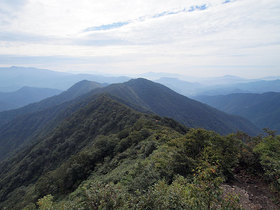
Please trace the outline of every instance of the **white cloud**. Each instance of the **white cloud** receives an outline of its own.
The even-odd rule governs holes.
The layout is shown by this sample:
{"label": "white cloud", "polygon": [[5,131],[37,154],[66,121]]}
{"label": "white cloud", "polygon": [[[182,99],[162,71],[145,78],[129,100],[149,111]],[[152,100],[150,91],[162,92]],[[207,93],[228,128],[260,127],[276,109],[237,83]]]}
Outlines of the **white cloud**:
{"label": "white cloud", "polygon": [[[192,73],[203,74],[203,66],[207,69],[213,69],[207,74],[229,74],[220,68],[213,68],[220,66],[229,71],[242,66],[242,72],[246,71],[246,65],[250,70],[246,74],[252,74],[252,66],[270,66],[271,71],[266,74],[273,74],[280,70],[280,63],[277,55],[280,54],[280,2],[276,0],[238,0],[225,4],[223,0],[133,0],[105,0],[101,1],[83,0],[78,1],[62,0],[30,0],[20,4],[18,0],[9,1],[5,0],[0,5],[0,18],[5,21],[0,22],[0,55],[43,56],[65,56],[83,58],[81,57],[116,56],[108,62],[99,62],[98,67],[106,71],[117,71],[122,73],[148,71],[171,71],[188,74]],[[61,69],[74,68],[78,69],[81,63],[77,64],[75,58],[72,65],[57,65]],[[94,63],[96,59],[92,63],[87,58],[83,68],[92,69],[97,67]],[[191,7],[195,6],[207,5],[207,9],[188,12]],[[109,30],[85,31],[86,28],[99,27],[103,25]],[[120,27],[109,27],[118,22],[130,22]],[[185,72],[191,68],[200,69],[195,72]],[[164,15],[171,11],[170,15]]]}

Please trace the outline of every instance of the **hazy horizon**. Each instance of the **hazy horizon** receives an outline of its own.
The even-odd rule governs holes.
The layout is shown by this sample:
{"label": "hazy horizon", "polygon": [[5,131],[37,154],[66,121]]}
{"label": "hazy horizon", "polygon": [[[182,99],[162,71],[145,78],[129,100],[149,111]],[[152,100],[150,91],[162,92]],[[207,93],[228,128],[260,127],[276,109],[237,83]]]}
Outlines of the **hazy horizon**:
{"label": "hazy horizon", "polygon": [[137,75],[149,72],[158,72],[178,74],[193,77],[217,77],[225,75],[232,75],[245,78],[259,78],[280,75],[280,62],[279,58],[280,50],[280,2],[276,0],[261,0],[257,2],[252,0],[192,0],[186,1],[180,0],[168,1],[156,0],[116,1],[108,0],[100,2],[95,2],[88,0],[74,1],[36,0],[1,0],[0,5],[0,67],[17,66],[33,67],[73,73],[107,74],[114,75]]}
{"label": "hazy horizon", "polygon": [[23,70],[24,69],[37,69],[55,72],[62,73],[67,73],[77,75],[81,74],[96,75],[101,75],[107,77],[130,77],[131,79],[138,78],[145,78],[155,80],[155,79],[164,78],[175,78],[184,81],[190,81],[197,82],[209,79],[214,79],[232,77],[236,77],[236,79],[255,80],[268,79],[268,80],[275,79],[280,79],[280,74],[274,75],[276,76],[270,75],[269,75],[262,77],[243,77],[238,75],[230,74],[226,74],[207,76],[203,75],[199,76],[195,76],[189,75],[183,73],[161,72],[157,72],[149,71],[137,74],[129,73],[104,73],[96,71],[63,71],[45,68],[39,68],[32,66],[0,66],[0,71],[3,69],[11,69],[15,68]]}

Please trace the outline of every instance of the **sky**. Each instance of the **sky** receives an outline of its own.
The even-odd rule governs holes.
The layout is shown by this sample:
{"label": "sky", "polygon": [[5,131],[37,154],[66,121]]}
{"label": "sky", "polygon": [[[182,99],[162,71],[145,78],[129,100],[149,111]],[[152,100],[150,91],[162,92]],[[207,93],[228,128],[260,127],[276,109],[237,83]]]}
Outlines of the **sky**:
{"label": "sky", "polygon": [[49,0],[0,0],[0,66],[25,66],[50,69],[60,71],[82,73],[95,73],[133,75],[148,72],[165,72],[200,77],[231,75],[252,78],[280,75],[280,0],[142,0]]}

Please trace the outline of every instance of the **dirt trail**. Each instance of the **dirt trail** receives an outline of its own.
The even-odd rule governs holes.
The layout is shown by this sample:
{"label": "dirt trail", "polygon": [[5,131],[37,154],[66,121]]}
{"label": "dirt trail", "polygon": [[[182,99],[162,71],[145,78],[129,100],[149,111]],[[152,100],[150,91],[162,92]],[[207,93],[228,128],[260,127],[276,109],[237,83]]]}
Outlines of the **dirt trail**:
{"label": "dirt trail", "polygon": [[274,193],[272,193],[268,186],[264,181],[257,177],[248,174],[244,171],[240,171],[239,173],[235,175],[235,181],[229,184],[225,184],[221,187],[223,188],[225,193],[237,194],[240,198],[240,202],[242,207],[247,210],[259,210],[263,209],[280,210],[280,204],[279,200],[277,205],[275,200],[276,196]]}

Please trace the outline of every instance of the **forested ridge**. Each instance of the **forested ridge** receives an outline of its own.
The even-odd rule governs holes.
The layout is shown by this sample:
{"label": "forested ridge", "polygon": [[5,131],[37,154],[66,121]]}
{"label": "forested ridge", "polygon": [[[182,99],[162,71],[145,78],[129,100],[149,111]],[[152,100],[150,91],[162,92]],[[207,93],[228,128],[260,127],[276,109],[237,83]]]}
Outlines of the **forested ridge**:
{"label": "forested ridge", "polygon": [[[81,81],[76,84],[61,94],[15,110],[0,112],[0,160],[5,158],[10,155],[10,156],[23,146],[34,140],[39,139],[53,129],[66,118],[85,105],[92,97],[87,95],[87,93],[101,86],[98,83],[89,81]],[[84,100],[89,96],[89,100]]]}
{"label": "forested ridge", "polygon": [[243,133],[239,133],[222,136],[214,132],[201,129],[189,129],[169,118],[162,118],[155,115],[139,113],[113,99],[109,95],[103,94],[93,100],[64,121],[52,132],[44,138],[23,150],[13,157],[0,164],[0,207],[8,209],[124,209],[208,209],[212,208],[233,209],[241,208],[237,194],[223,196],[222,183],[234,180],[236,170],[245,169],[249,173],[262,177],[274,192],[279,192],[279,179],[280,137],[268,130],[268,136],[260,136],[252,138]]}
{"label": "forested ridge", "polygon": [[257,127],[247,120],[243,118],[226,114],[211,107],[181,95],[160,84],[144,79],[135,79],[125,83],[115,84],[102,88],[98,83],[87,81],[81,81],[66,91],[57,96],[55,96],[19,109],[4,112],[0,112],[0,160],[10,156],[18,150],[33,141],[36,141],[56,127],[66,118],[70,116],[81,108],[86,105],[94,98],[101,94],[108,94],[116,100],[136,110],[146,113],[153,113],[165,117],[169,117],[176,120],[188,127],[204,128],[209,130],[213,130],[221,134],[228,134],[240,130],[252,135],[256,135],[261,132]]}
{"label": "forested ridge", "polygon": [[189,127],[198,128],[204,128],[209,130],[213,130],[221,134],[228,134],[240,130],[252,135],[256,135],[260,133],[260,130],[252,123],[244,118],[237,116],[227,114],[209,106],[179,94],[163,85],[142,78],[134,79],[127,82],[120,84],[110,86],[100,89],[92,91],[107,93],[116,97],[124,100],[124,103],[129,102],[129,107],[135,108],[135,105],[139,107],[143,107],[147,110],[160,116],[169,117]]}
{"label": "forested ridge", "polygon": [[[4,112],[5,116],[16,114],[15,118],[0,127],[0,142],[2,154],[9,154],[0,161],[0,209],[195,209],[243,209],[245,204],[238,193],[229,191],[227,185],[234,187],[241,174],[258,179],[265,187],[269,196],[266,200],[271,203],[261,204],[265,207],[272,205],[279,206],[280,172],[279,164],[280,154],[280,136],[276,136],[274,131],[266,129],[266,133],[250,137],[246,132],[225,130],[235,123],[242,122],[251,127],[242,119],[238,120],[210,107],[180,95],[161,85],[144,79],[136,79],[126,83],[110,85],[104,88],[98,88],[94,83],[83,81],[60,95],[24,108],[10,112]],[[214,131],[190,127],[199,127],[204,124],[215,127],[220,134]],[[176,119],[181,119],[181,123],[163,116],[172,116]],[[219,129],[222,122],[227,125]],[[67,94],[72,96],[72,100],[68,99]],[[234,122],[227,123],[231,118]]]}

